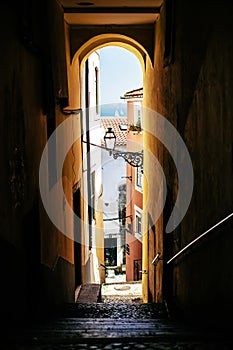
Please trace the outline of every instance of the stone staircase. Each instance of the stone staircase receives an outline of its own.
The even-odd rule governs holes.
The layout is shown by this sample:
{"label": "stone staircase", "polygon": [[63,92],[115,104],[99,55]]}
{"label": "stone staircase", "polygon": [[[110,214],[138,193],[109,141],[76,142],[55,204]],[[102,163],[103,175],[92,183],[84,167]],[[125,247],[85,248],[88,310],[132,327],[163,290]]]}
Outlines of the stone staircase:
{"label": "stone staircase", "polygon": [[2,336],[0,340],[0,349],[3,350],[9,349],[14,350],[62,350],[66,349],[70,350],[87,349],[137,349],[139,348],[148,350],[153,349],[168,350],[172,349],[181,350],[205,350],[209,349],[214,350],[220,349],[229,350],[233,348],[230,333],[223,333],[215,329],[201,328],[193,325],[183,324],[169,319],[162,304],[136,304],[114,303],[80,303],[68,304],[58,313],[51,318],[27,325],[16,325],[15,329],[11,329]]}

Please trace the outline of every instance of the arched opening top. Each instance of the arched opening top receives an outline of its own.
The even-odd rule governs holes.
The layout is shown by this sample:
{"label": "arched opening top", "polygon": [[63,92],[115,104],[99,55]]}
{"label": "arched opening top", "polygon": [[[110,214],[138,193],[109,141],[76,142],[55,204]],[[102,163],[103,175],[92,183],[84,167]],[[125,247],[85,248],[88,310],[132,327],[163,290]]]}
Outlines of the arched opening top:
{"label": "arched opening top", "polygon": [[139,60],[144,71],[146,64],[146,57],[150,57],[143,46],[135,40],[129,37],[123,35],[117,34],[107,34],[102,34],[94,37],[90,39],[78,49],[74,55],[72,62],[72,65],[80,64],[81,67],[82,65],[90,54],[96,50],[108,46],[118,46],[126,49],[133,53]]}
{"label": "arched opening top", "polygon": [[[75,36],[75,40],[73,34],[71,36],[71,53],[73,52],[71,61],[69,99],[69,105],[80,109],[81,103],[81,93],[79,94],[75,93],[75,91],[81,91],[80,87],[81,81],[81,76],[84,68],[84,64],[87,58],[94,52],[99,49],[109,46],[117,46],[127,50],[133,54],[138,60],[141,66],[142,73],[144,74],[146,70],[146,64],[152,65],[151,56],[148,52],[143,45],[136,40],[131,37],[122,34],[106,33],[94,36],[85,41],[83,37],[82,38]],[[81,75],[77,74],[78,71]],[[83,35],[85,38],[85,33]]]}

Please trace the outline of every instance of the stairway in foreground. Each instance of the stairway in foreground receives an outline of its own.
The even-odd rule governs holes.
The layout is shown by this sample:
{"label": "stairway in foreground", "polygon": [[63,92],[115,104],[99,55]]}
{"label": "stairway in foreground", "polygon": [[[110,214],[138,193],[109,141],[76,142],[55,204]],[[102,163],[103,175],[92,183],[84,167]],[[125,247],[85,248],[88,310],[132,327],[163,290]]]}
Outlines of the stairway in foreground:
{"label": "stairway in foreground", "polygon": [[230,332],[223,332],[221,328],[222,323],[219,324],[219,328],[214,329],[200,328],[185,324],[175,322],[169,319],[162,305],[158,304],[149,304],[101,303],[78,303],[74,304],[69,304],[57,315],[45,320],[31,324],[29,319],[28,324],[23,326],[18,324],[15,328],[11,328],[1,337],[0,344],[0,349],[3,350],[9,349],[14,350],[29,350],[96,349],[144,349],[148,350],[153,349],[167,350],[171,349],[182,350],[204,350],[208,349],[215,350],[229,350],[233,348],[233,344]]}

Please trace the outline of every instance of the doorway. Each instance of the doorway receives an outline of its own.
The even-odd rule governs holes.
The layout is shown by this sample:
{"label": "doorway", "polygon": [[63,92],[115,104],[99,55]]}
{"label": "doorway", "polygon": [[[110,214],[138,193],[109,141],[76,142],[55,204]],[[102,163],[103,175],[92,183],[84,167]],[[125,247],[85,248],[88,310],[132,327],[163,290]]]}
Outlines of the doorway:
{"label": "doorway", "polygon": [[117,239],[115,238],[108,238],[104,239],[104,257],[106,266],[115,266],[117,261]]}

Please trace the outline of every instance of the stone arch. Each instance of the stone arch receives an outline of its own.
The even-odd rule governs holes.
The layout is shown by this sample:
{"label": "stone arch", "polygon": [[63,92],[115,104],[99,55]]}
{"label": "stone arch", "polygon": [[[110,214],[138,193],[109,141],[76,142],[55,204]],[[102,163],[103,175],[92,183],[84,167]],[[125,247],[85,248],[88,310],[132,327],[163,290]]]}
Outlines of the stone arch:
{"label": "stone arch", "polygon": [[112,34],[106,33],[108,34],[103,34],[93,37],[81,46],[78,49],[74,55],[73,54],[72,64],[76,65],[77,63],[81,65],[90,54],[96,50],[106,46],[118,46],[126,49],[133,53],[139,60],[143,69],[146,65],[146,56],[150,57],[149,55],[143,46],[135,40],[131,38],[124,35],[118,34]]}
{"label": "stone arch", "polygon": [[154,53],[155,37],[155,22],[150,24],[132,25],[100,25],[96,26],[88,25],[79,25],[71,26],[70,31],[70,45],[71,61],[81,47],[86,47],[87,44],[97,46],[97,40],[100,46],[103,42],[115,41],[127,44],[139,51],[143,56],[148,55],[153,66]]}
{"label": "stone arch", "polygon": [[[126,49],[135,55],[138,59],[144,72],[146,68],[146,62],[150,61],[151,66],[152,64],[151,57],[143,46],[133,38],[120,34],[106,33],[92,37],[81,45],[77,45],[77,50],[72,54],[73,50],[71,47],[71,57],[72,55],[71,64],[71,72],[75,72],[76,75],[82,71],[83,65],[85,61],[91,53],[98,49],[108,46],[118,46]],[[79,78],[74,80],[71,77],[72,81],[72,90],[80,91],[80,82]],[[76,97],[70,99],[72,105],[80,107],[80,99]],[[75,45],[74,44],[71,39],[71,46]],[[148,56],[149,60],[146,59]]]}

